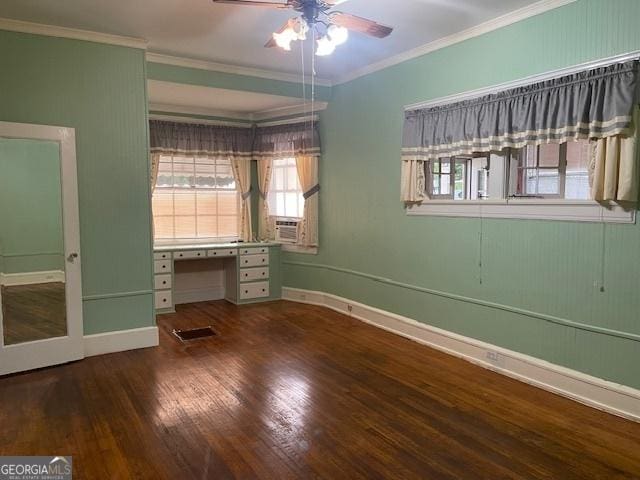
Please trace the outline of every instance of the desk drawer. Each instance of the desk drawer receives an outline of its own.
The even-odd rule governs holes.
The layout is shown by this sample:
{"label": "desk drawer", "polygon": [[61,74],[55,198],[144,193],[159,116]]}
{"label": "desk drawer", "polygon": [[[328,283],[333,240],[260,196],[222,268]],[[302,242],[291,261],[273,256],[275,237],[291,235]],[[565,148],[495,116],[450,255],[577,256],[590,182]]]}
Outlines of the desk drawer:
{"label": "desk drawer", "polygon": [[265,282],[248,283],[241,285],[240,290],[240,299],[245,300],[259,298],[269,297],[269,282],[267,281]]}
{"label": "desk drawer", "polygon": [[167,289],[171,289],[172,285],[172,278],[171,274],[163,274],[159,275],[154,275],[154,289],[157,290]]}
{"label": "desk drawer", "polygon": [[248,248],[241,248],[240,251],[241,255],[249,255],[262,254],[266,254],[270,251],[268,247],[250,247]]}
{"label": "desk drawer", "polygon": [[159,273],[167,273],[172,271],[172,261],[170,260],[154,260],[154,273],[158,274]]}
{"label": "desk drawer", "polygon": [[198,250],[196,251],[184,251],[174,252],[174,259],[191,259],[202,258],[206,257],[206,251],[202,250]]}
{"label": "desk drawer", "polygon": [[240,267],[252,267],[268,265],[269,263],[269,254],[260,254],[258,255],[242,255],[240,258]]}
{"label": "desk drawer", "polygon": [[154,296],[155,302],[155,309],[164,309],[173,308],[172,298],[172,294],[170,290],[160,291],[155,292]]}
{"label": "desk drawer", "polygon": [[154,253],[154,260],[160,260],[171,259],[171,252],[158,252]]}
{"label": "desk drawer", "polygon": [[251,281],[269,279],[269,267],[261,267],[259,268],[244,268],[240,270],[240,282],[249,282]]}
{"label": "desk drawer", "polygon": [[238,249],[230,248],[232,249],[226,248],[221,249],[209,250],[207,252],[207,256],[210,257],[233,257],[238,255]]}

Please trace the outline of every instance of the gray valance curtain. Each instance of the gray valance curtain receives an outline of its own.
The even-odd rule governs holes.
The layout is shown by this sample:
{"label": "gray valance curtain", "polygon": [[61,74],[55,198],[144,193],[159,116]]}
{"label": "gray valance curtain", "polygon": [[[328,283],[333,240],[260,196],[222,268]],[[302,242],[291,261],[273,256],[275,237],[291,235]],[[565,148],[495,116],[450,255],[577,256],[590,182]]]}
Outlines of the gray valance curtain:
{"label": "gray valance curtain", "polygon": [[253,151],[254,158],[258,160],[272,158],[296,157],[301,156],[309,156],[320,157],[320,140],[318,131],[317,122],[311,123],[302,123],[265,127],[258,127],[255,131],[255,135]]}
{"label": "gray valance curtain", "polygon": [[424,161],[436,158],[501,150],[505,148],[520,148],[528,144],[561,143],[575,139],[599,139],[619,135],[630,135],[634,105],[637,101],[638,73],[638,61],[630,61],[583,72],[458,103],[406,112],[403,136],[402,160],[407,161]]}
{"label": "gray valance curtain", "polygon": [[236,159],[245,158],[249,161],[252,157],[253,137],[253,129],[249,128],[179,123],[166,121],[150,120],[150,138],[151,154],[157,153],[169,155],[187,154],[191,155],[232,157]]}

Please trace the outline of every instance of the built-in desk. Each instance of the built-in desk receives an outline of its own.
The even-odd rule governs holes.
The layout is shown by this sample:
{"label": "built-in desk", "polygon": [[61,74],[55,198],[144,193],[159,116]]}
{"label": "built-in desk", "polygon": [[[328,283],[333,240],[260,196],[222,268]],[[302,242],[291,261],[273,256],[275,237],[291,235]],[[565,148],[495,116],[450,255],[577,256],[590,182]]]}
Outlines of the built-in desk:
{"label": "built-in desk", "polygon": [[[158,313],[174,312],[174,304],[198,301],[197,297],[191,298],[183,294],[178,298],[176,294],[176,271],[183,266],[193,266],[192,270],[197,273],[190,277],[192,283],[198,272],[205,272],[209,269],[220,271],[222,276],[221,287],[203,287],[204,293],[213,295],[209,299],[222,298],[235,304],[244,304],[275,300],[281,298],[280,245],[272,243],[231,243],[227,244],[162,245],[154,246],[154,288],[155,308]],[[220,297],[216,297],[216,288],[221,288]],[[177,262],[194,262],[189,265]]]}

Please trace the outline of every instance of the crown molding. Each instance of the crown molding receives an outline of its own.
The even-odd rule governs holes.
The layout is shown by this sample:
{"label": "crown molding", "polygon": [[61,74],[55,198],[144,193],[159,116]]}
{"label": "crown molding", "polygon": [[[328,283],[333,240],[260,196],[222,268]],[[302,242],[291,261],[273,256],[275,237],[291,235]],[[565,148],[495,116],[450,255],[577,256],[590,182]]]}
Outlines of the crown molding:
{"label": "crown molding", "polygon": [[296,124],[308,122],[315,122],[319,120],[319,115],[308,115],[306,116],[290,118],[282,120],[268,121],[259,121],[255,123],[259,127],[267,127],[285,125]]}
{"label": "crown molding", "polygon": [[[193,115],[222,118],[242,121],[247,122],[261,122],[284,117],[296,115],[306,115],[310,114],[310,110],[309,105],[298,105],[276,108],[250,113],[240,113],[232,111],[219,110],[199,107],[186,107],[182,106],[158,103],[149,103],[149,112],[162,112],[160,113],[151,113],[157,117],[161,116],[165,113],[172,113],[184,115]],[[326,109],[329,103],[325,102],[316,102],[314,112],[318,112]],[[224,120],[210,120],[216,123],[224,122]],[[197,121],[205,121],[205,119],[191,118]]]}
{"label": "crown molding", "polygon": [[[301,83],[301,75],[280,72],[255,68],[219,63],[182,57],[179,57],[150,52],[146,53],[147,62],[156,63],[217,72],[276,80],[293,83]],[[329,80],[316,78],[316,85],[327,87],[331,87],[333,83]],[[305,82],[310,84],[310,79]]]}
{"label": "crown molding", "polygon": [[[251,116],[252,120],[257,121],[262,121],[295,115],[311,115],[311,109],[309,104],[301,104],[299,105],[281,107],[255,112]],[[315,102],[314,107],[314,113],[325,110],[328,106],[328,102]]]}
{"label": "crown molding", "polygon": [[149,113],[149,120],[158,120],[175,122],[180,123],[197,124],[206,125],[227,126],[243,128],[252,128],[254,123],[240,122],[235,122],[220,120],[203,119],[185,116],[180,116],[166,115],[154,113]]}
{"label": "crown molding", "polygon": [[131,37],[113,35],[85,30],[56,26],[3,18],[0,18],[0,30],[10,31],[48,36],[80,40],[146,50],[147,46],[147,41],[143,39]]}
{"label": "crown molding", "polygon": [[219,110],[210,108],[196,107],[188,107],[176,105],[157,103],[149,103],[149,111],[160,112],[173,113],[191,115],[196,115],[212,117],[216,117],[249,121],[253,120],[251,113],[241,113],[233,111]]}
{"label": "crown molding", "polygon": [[355,70],[336,79],[333,84],[339,85],[390,67],[461,42],[496,30],[512,24],[543,13],[575,2],[577,0],[543,0],[462,31],[390,57],[386,59]]}

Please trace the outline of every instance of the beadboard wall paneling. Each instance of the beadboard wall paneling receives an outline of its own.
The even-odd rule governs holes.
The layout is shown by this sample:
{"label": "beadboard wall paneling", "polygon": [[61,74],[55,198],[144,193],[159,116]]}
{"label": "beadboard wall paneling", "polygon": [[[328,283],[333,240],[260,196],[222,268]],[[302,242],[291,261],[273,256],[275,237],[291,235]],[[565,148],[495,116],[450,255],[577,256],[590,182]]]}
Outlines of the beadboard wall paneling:
{"label": "beadboard wall paneling", "polygon": [[[84,304],[85,335],[153,325],[150,220],[147,109],[145,93],[145,58],[142,50],[75,40],[4,31],[0,31],[0,57],[2,61],[2,73],[0,77],[0,120],[72,127],[76,132],[83,286],[83,297],[88,298],[101,295],[119,294],[100,301],[86,300]],[[126,296],[128,292],[150,291],[147,295]]]}
{"label": "beadboard wall paneling", "polygon": [[640,388],[640,225],[607,225],[551,221],[427,217],[407,217],[400,202],[400,153],[404,105],[502,83],[612,55],[640,50],[640,3],[636,0],[581,0],[560,8],[332,88],[331,104],[322,115],[323,156],[321,165],[320,252],[317,256],[285,254],[284,282],[286,286],[330,293],[622,384]]}

